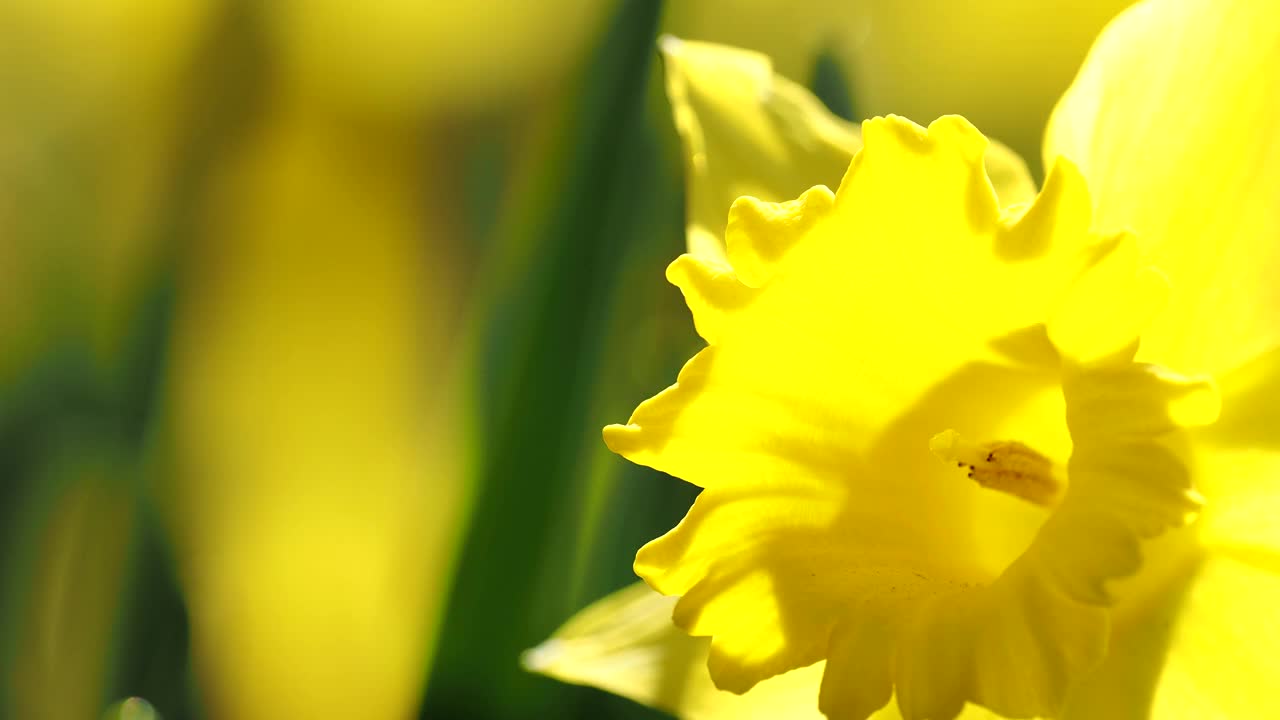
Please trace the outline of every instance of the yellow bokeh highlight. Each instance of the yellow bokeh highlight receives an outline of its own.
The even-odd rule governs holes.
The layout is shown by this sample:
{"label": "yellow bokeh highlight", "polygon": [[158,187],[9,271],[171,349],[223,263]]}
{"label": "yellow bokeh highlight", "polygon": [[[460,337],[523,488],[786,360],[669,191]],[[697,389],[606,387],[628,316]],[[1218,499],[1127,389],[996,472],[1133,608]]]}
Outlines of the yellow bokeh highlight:
{"label": "yellow bokeh highlight", "polygon": [[212,715],[237,718],[328,717],[404,718],[417,708],[436,617],[441,608],[464,500],[453,332],[459,319],[458,294],[451,283],[447,215],[439,211],[438,187],[410,133],[388,128],[375,143],[354,143],[345,126],[306,106],[279,106],[222,172],[206,207],[208,235],[190,254],[170,374],[174,483],[170,520],[193,627],[193,661]]}

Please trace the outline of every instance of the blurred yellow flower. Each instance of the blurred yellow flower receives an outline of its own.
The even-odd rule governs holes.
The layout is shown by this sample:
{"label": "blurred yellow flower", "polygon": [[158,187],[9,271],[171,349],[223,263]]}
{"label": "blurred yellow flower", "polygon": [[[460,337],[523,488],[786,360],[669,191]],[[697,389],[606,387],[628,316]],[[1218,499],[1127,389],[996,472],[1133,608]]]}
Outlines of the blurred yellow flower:
{"label": "blurred yellow flower", "polygon": [[236,718],[329,717],[404,718],[416,709],[465,505],[463,446],[454,382],[458,356],[447,349],[460,313],[444,239],[451,230],[423,197],[435,198],[418,164],[420,149],[409,132],[384,132],[377,143],[355,144],[342,123],[305,105],[275,107],[251,139],[222,171],[207,207],[209,237],[192,249],[171,362],[168,405],[174,465],[172,490],[165,493],[182,584],[191,614],[193,662],[211,715]]}
{"label": "blurred yellow flower", "polygon": [[[661,593],[676,596],[674,623],[711,641],[619,641],[620,628],[569,625],[529,657],[530,665],[566,679],[602,685],[694,718],[721,711],[697,683],[619,683],[606,658],[626,652],[687,668],[681,657],[705,657],[715,686],[776,704],[774,675],[823,661],[823,680],[791,685],[800,711],[817,706],[830,717],[894,717],[893,694],[902,717],[1062,716],[1085,718],[1260,716],[1275,711],[1268,651],[1278,640],[1264,618],[1280,597],[1280,539],[1265,514],[1277,510],[1275,411],[1276,297],[1265,280],[1275,267],[1280,181],[1276,134],[1280,12],[1258,3],[1148,3],[1111,24],[1050,123],[1045,157],[1052,171],[1033,204],[1000,206],[982,170],[984,141],[965,120],[944,117],[925,130],[893,117],[864,124],[863,145],[835,195],[819,186],[781,205],[743,197],[734,204],[724,233],[725,257],[706,252],[677,259],[667,274],[684,292],[707,348],[686,365],[676,385],[640,406],[627,425],[605,429],[611,449],[705,488],[684,522],[638,554],[636,571]],[[1217,415],[1218,395],[1207,376],[1181,377],[1164,366],[1218,376],[1226,397],[1221,424],[1199,430]],[[759,149],[745,143],[737,152],[760,156],[787,142],[783,132]],[[638,590],[628,607],[662,609]]]}
{"label": "blurred yellow flower", "polygon": [[168,410],[175,479],[166,507],[192,624],[192,655],[203,701],[213,716],[234,718],[325,717],[405,718],[418,709],[471,496],[464,371],[469,265],[456,151],[431,131],[474,111],[516,108],[579,61],[610,4],[599,0],[564,0],[556,12],[544,3],[458,6],[446,12],[420,3],[267,3],[253,6],[247,17],[260,23],[271,60],[270,92],[243,142],[219,156],[203,234],[188,255],[169,374]]}

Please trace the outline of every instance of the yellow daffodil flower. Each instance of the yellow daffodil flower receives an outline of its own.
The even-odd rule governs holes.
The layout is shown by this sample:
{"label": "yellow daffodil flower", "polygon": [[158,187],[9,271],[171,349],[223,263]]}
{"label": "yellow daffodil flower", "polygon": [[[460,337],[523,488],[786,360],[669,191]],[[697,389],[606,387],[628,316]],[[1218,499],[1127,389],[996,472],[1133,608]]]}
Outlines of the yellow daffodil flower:
{"label": "yellow daffodil flower", "polygon": [[[1264,717],[1277,712],[1270,655],[1280,639],[1268,618],[1280,597],[1275,449],[1276,294],[1268,283],[1280,238],[1280,147],[1274,140],[1280,109],[1280,10],[1261,3],[1141,3],[1109,25],[1050,122],[1044,149],[1049,175],[1034,201],[1010,201],[990,176],[988,143],[965,119],[945,116],[925,129],[893,116],[864,122],[860,149],[834,192],[817,185],[793,199],[741,197],[729,210],[722,255],[705,237],[668,268],[708,346],[686,365],[676,384],[639,406],[628,423],[605,429],[608,446],[626,457],[704,488],[681,525],[639,551],[636,572],[666,599],[637,588],[605,599],[525,658],[531,667],[567,680],[598,685],[689,717],[773,716],[766,708],[837,718],[1063,717],[1096,718]],[[759,104],[705,108],[671,93],[690,154],[691,226],[698,222],[699,169],[728,157],[690,140],[691,117],[704,135],[759,124],[786,94],[760,93],[719,69],[696,86],[756,95]],[[778,158],[790,144],[813,150],[814,129],[830,126],[810,104],[759,145],[740,144],[737,156]],[[667,612],[692,638],[681,640],[663,620]],[[680,73],[712,67],[677,57]]]}

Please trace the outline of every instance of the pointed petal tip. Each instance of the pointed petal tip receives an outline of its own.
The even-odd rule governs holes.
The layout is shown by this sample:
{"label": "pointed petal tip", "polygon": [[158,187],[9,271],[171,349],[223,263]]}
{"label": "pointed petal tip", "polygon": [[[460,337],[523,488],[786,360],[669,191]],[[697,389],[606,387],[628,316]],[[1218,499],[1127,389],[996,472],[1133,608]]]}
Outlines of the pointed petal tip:
{"label": "pointed petal tip", "polygon": [[664,56],[671,57],[677,56],[682,52],[684,45],[684,41],[675,35],[664,33],[657,38],[656,43],[659,50]]}
{"label": "pointed petal tip", "polygon": [[956,146],[963,154],[967,158],[974,162],[981,162],[987,148],[990,143],[986,136],[967,119],[959,114],[942,115],[929,124],[927,132],[930,136],[936,138],[940,137],[945,138]]}
{"label": "pointed petal tip", "polygon": [[632,424],[611,424],[602,429],[602,435],[603,441],[610,451],[622,455],[633,447],[635,438],[640,432],[640,426]]}
{"label": "pointed petal tip", "polygon": [[1085,229],[1087,229],[1092,220],[1092,204],[1087,182],[1076,164],[1066,157],[1058,156],[1053,162],[1048,171],[1042,188],[1037,198],[1044,198],[1046,202],[1054,205],[1069,204],[1067,211],[1083,213]]}
{"label": "pointed petal tip", "polygon": [[1063,155],[1058,155],[1053,158],[1046,176],[1045,184],[1048,185],[1052,178],[1059,177],[1059,183],[1063,178],[1073,181],[1078,181],[1082,184],[1087,185],[1082,172],[1076,162]]}
{"label": "pointed petal tip", "polygon": [[1006,208],[997,240],[997,252],[1010,261],[1024,260],[1042,256],[1056,248],[1077,246],[1089,236],[1092,212],[1090,199],[1085,181],[1074,164],[1064,158],[1053,164],[1040,191],[1027,206]]}
{"label": "pointed petal tip", "polygon": [[556,638],[552,638],[540,644],[521,653],[519,663],[524,670],[530,672],[544,674],[553,667],[557,660],[563,653],[563,642]]}
{"label": "pointed petal tip", "polygon": [[670,262],[665,271],[665,277],[671,284],[681,287],[681,282],[691,273],[696,273],[702,270],[711,271],[727,272],[730,268],[725,263],[721,263],[716,259],[703,257],[690,253],[683,253]]}
{"label": "pointed petal tip", "polygon": [[759,682],[780,673],[781,671],[743,665],[740,659],[721,651],[713,639],[707,661],[707,670],[713,685],[719,690],[741,696],[753,689]]}

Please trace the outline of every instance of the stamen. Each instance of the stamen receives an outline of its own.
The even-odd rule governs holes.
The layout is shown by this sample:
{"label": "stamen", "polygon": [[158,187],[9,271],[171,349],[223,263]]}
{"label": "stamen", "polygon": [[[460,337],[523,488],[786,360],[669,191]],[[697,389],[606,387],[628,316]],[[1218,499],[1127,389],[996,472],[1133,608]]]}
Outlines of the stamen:
{"label": "stamen", "polygon": [[968,443],[954,430],[946,430],[930,439],[930,450],[944,461],[968,469],[968,477],[984,487],[1007,493],[1044,507],[1051,507],[1057,503],[1064,484],[1051,460],[1024,444],[1016,441],[1001,441],[978,445]]}

